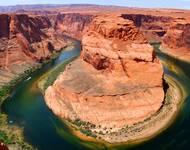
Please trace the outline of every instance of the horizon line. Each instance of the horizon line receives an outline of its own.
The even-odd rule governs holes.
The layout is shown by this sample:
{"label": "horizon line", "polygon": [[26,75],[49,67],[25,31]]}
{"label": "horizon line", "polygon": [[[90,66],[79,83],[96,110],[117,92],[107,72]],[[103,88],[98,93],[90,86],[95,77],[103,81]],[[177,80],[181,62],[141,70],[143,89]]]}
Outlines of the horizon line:
{"label": "horizon line", "polygon": [[129,8],[144,9],[169,9],[173,10],[171,9],[176,10],[189,10],[190,12],[190,8],[185,8],[169,7],[142,7],[136,6],[138,7],[131,6],[133,7],[129,6],[115,5],[110,5],[98,4],[82,3],[69,3],[65,4],[59,3],[52,4],[44,3],[40,3],[38,4],[22,4],[6,5],[0,5],[0,7],[8,7],[23,6],[33,6],[37,5],[35,6],[40,5],[50,5],[54,6],[59,5],[61,6],[62,4],[62,6],[67,5],[84,5],[95,6],[99,6],[114,7],[118,7]]}

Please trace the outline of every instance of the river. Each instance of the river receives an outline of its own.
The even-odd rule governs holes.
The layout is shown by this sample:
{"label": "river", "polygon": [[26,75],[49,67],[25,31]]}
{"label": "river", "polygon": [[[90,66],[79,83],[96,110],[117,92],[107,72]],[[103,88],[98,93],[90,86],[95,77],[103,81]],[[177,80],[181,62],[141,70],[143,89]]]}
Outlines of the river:
{"label": "river", "polygon": [[40,150],[85,150],[92,149],[97,150],[116,149],[114,150],[120,149],[125,150],[129,149],[140,150],[169,150],[167,149],[177,150],[188,149],[190,141],[189,134],[190,136],[190,110],[189,112],[190,104],[190,64],[182,61],[177,60],[160,52],[157,53],[159,57],[165,64],[164,69],[165,74],[171,76],[177,80],[184,87],[186,94],[185,101],[176,119],[172,125],[166,130],[154,138],[152,139],[137,145],[131,145],[108,148],[103,144],[87,142],[81,140],[71,134],[69,128],[50,111],[44,102],[43,96],[39,90],[36,84],[40,77],[44,75],[48,71],[57,65],[64,62],[73,57],[79,56],[80,52],[80,43],[76,41],[74,48],[70,51],[63,51],[58,57],[42,67],[33,73],[17,85],[11,94],[11,96],[5,101],[1,107],[3,112],[8,115],[8,120],[12,125],[12,123],[24,128],[24,136],[27,142],[33,146]]}

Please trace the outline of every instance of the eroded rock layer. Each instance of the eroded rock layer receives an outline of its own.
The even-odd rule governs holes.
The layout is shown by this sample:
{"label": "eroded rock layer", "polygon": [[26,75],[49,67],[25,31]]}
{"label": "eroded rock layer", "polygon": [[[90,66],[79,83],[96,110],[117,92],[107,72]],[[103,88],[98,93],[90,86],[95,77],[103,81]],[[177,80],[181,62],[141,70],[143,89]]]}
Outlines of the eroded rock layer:
{"label": "eroded rock layer", "polygon": [[99,16],[93,19],[82,39],[82,51],[81,58],[68,65],[66,69],[58,78],[53,85],[46,90],[45,95],[46,103],[53,112],[62,118],[74,121],[78,119],[85,121],[104,128],[111,128],[115,130],[119,129],[127,125],[131,125],[144,120],[152,115],[159,110],[164,99],[164,93],[162,85],[162,77],[163,73],[161,64],[155,57],[152,48],[139,30],[132,21],[123,19],[119,16],[107,16]]}

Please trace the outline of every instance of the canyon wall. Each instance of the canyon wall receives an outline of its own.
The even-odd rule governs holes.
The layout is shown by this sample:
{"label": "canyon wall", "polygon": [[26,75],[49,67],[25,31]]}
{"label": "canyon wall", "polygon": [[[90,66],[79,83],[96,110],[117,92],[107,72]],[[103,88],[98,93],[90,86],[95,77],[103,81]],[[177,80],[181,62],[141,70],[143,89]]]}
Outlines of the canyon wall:
{"label": "canyon wall", "polygon": [[[26,55],[25,58],[29,57],[33,59],[39,60],[50,56],[53,50],[59,50],[63,47],[64,47],[66,43],[64,38],[60,35],[55,33],[54,29],[48,17],[40,16],[30,16],[23,14],[19,15],[1,15],[2,20],[1,24],[2,28],[0,28],[0,40],[1,48],[0,46],[1,56],[7,58],[8,56],[6,55],[8,50],[9,51],[8,55],[15,52],[22,53],[23,53],[23,56]],[[1,64],[2,67],[6,64]],[[3,16],[7,16],[5,17],[3,19]]]}
{"label": "canyon wall", "polygon": [[92,15],[76,14],[62,14],[41,15],[17,14],[1,14],[0,17],[0,75],[2,79],[0,85],[3,85],[13,79],[15,75],[22,73],[29,68],[34,67],[37,63],[50,58],[54,53],[55,51],[59,51],[71,42],[67,37],[68,36],[80,39],[82,35],[82,33],[85,28],[90,22],[92,18]]}

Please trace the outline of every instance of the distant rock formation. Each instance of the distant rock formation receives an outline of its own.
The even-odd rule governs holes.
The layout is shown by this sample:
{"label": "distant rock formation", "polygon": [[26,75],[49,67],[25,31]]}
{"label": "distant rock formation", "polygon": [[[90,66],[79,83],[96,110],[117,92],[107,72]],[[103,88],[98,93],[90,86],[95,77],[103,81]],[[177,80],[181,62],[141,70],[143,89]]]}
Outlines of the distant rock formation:
{"label": "distant rock formation", "polygon": [[134,22],[135,26],[139,27],[149,41],[152,42],[156,41],[161,42],[163,39],[163,37],[166,33],[170,26],[171,22],[175,21],[173,20],[175,19],[169,16],[159,16],[144,14],[122,14],[122,16],[124,19],[128,19]]}

